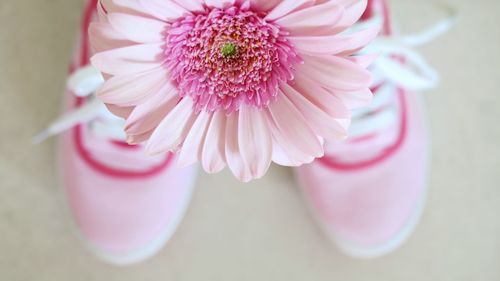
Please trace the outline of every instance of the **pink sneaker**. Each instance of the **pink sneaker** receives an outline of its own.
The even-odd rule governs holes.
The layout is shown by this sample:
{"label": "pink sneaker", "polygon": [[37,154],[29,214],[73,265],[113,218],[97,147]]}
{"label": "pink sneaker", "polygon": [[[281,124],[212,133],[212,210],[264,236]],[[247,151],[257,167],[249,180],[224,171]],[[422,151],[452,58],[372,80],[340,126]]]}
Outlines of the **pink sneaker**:
{"label": "pink sneaker", "polygon": [[[327,144],[325,157],[311,164],[295,170],[301,189],[315,216],[329,237],[347,254],[355,257],[368,258],[384,255],[396,249],[407,239],[417,225],[424,207],[429,158],[429,139],[420,95],[408,91],[430,89],[438,83],[438,76],[409,46],[425,43],[451,27],[451,19],[442,22],[427,31],[417,35],[394,38],[390,37],[392,28],[388,14],[388,3],[382,0],[370,0],[364,19],[359,25],[384,24],[385,34],[374,42],[370,52],[378,51],[382,55],[372,66],[376,79],[373,103],[369,109],[354,111],[350,139],[344,142]],[[349,105],[353,108],[357,105]]]}
{"label": "pink sneaker", "polygon": [[174,163],[174,156],[171,154],[154,157],[146,156],[142,147],[129,145],[124,142],[123,126],[122,121],[109,114],[104,105],[95,99],[92,95],[102,82],[99,72],[89,66],[89,53],[87,29],[96,12],[97,0],[89,0],[87,4],[82,31],[81,45],[75,53],[71,69],[72,74],[69,81],[69,90],[66,96],[66,107],[69,112],[38,137],[39,141],[48,136],[67,130],[60,139],[58,150],[62,182],[71,211],[82,238],[93,252],[102,259],[113,264],[122,265],[139,262],[155,254],[171,237],[179,224],[190,201],[197,169],[193,167],[178,169]]}

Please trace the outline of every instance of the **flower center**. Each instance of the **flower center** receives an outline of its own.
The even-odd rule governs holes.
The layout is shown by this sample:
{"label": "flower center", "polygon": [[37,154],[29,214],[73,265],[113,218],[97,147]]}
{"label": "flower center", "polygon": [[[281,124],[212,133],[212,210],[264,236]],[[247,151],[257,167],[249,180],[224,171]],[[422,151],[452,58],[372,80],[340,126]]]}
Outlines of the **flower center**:
{"label": "flower center", "polygon": [[235,44],[231,43],[227,43],[223,45],[221,49],[222,56],[225,58],[232,58],[236,56],[237,54],[237,47]]}
{"label": "flower center", "polygon": [[247,104],[260,108],[265,107],[277,97],[280,83],[293,79],[294,65],[301,61],[293,47],[286,37],[287,33],[274,23],[264,20],[262,15],[238,6],[233,6],[223,9],[215,8],[179,19],[173,23],[166,37],[165,55],[167,68],[182,97],[191,97],[194,101],[197,112],[204,110],[211,112],[219,110],[225,110],[227,114],[237,111],[242,104]]}

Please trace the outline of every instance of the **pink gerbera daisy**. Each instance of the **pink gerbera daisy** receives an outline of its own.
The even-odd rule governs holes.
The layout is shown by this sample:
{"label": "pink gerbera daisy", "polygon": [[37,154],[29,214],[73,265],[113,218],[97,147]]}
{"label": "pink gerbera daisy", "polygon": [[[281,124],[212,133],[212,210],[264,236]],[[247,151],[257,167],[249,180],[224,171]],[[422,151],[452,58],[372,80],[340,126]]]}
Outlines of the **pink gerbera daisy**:
{"label": "pink gerbera daisy", "polygon": [[343,33],[360,18],[366,7],[366,0],[101,0],[99,7],[99,21],[91,25],[90,36],[95,53],[91,63],[104,74],[106,81],[97,95],[117,115],[126,119],[125,129],[130,143],[146,143],[147,153],[154,154],[170,151],[179,152],[180,165],[188,165],[200,161],[207,172],[219,172],[227,165],[238,179],[245,181],[263,177],[272,162],[288,166],[299,166],[323,155],[323,140],[346,138],[350,119],[349,109],[368,103],[372,96],[370,90],[371,74],[365,69],[374,56],[358,56],[354,55],[377,35],[379,29],[370,29],[351,34]]}

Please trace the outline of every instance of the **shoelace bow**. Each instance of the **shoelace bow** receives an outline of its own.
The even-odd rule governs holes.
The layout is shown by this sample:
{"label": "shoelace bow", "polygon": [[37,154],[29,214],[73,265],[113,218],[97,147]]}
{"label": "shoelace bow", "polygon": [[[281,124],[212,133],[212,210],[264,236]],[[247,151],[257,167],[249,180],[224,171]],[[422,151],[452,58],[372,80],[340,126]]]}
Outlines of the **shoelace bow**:
{"label": "shoelace bow", "polygon": [[[376,38],[362,53],[375,53],[380,55],[370,68],[374,75],[374,85],[380,86],[371,105],[366,108],[353,111],[353,121],[350,131],[350,136],[354,138],[371,134],[392,126],[398,119],[398,109],[394,106],[387,106],[398,88],[416,92],[433,89],[439,84],[440,78],[438,72],[429,65],[423,56],[413,49],[430,42],[449,31],[457,21],[457,15],[453,8],[447,6],[442,8],[448,13],[446,17],[422,31],[417,33],[399,36],[386,36],[382,35]],[[382,15],[376,14],[369,20],[358,25],[355,29],[364,29],[370,26],[383,24],[384,19]]]}

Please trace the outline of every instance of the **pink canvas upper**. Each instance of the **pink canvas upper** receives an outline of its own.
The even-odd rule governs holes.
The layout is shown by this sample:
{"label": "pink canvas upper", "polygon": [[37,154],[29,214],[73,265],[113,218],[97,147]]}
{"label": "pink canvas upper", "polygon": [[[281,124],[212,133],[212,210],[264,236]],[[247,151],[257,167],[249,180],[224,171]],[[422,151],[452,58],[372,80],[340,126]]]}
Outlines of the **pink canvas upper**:
{"label": "pink canvas upper", "polygon": [[[148,156],[134,157],[137,152],[118,147],[111,148],[107,140],[87,139],[82,140],[88,144],[92,144],[93,157],[104,165],[112,159],[115,164],[109,165],[110,168],[133,163],[134,167],[129,169],[136,172],[140,166],[145,175],[141,176],[117,176],[95,168],[86,161],[77,150],[72,134],[68,133],[64,135],[61,141],[61,166],[64,187],[73,216],[80,231],[89,243],[107,252],[122,254],[139,249],[157,237],[166,230],[169,223],[176,220],[180,212],[184,212],[186,204],[191,194],[190,186],[196,176],[193,168],[179,169],[175,167],[174,159],[162,157],[163,159],[147,159]],[[153,175],[147,175],[148,171],[153,171],[156,167],[162,167]],[[137,161],[140,157],[144,161]]]}
{"label": "pink canvas upper", "polygon": [[[327,144],[325,157],[295,170],[304,195],[320,222],[328,232],[338,240],[342,240],[363,247],[372,247],[386,243],[395,237],[405,226],[413,215],[424,196],[427,178],[428,152],[429,148],[427,131],[420,95],[394,87],[392,96],[381,108],[389,106],[396,108],[397,120],[390,126],[372,133],[348,139],[344,142],[331,142]],[[386,1],[369,1],[370,8],[388,11]],[[387,83],[386,82],[374,88],[374,98]],[[390,24],[386,16],[386,32],[390,32]],[[373,14],[373,10],[368,9],[365,19]],[[376,115],[377,111],[369,113]]]}
{"label": "pink canvas upper", "polygon": [[[340,238],[367,246],[380,244],[389,240],[400,231],[412,214],[422,198],[426,186],[428,153],[427,132],[423,122],[424,118],[419,98],[413,94],[402,92],[395,98],[399,98],[406,108],[406,120],[401,116],[401,121],[407,121],[406,125],[396,129],[392,132],[381,132],[383,135],[367,140],[362,140],[360,144],[354,144],[354,149],[346,148],[345,150],[356,162],[347,159],[341,161],[336,153],[328,154],[325,158],[296,170],[304,194],[321,221]],[[399,135],[404,134],[402,141],[395,151],[384,159],[368,165],[352,166],[355,164],[366,163],[374,158],[373,150],[380,152],[386,136],[394,141],[394,131]],[[348,146],[350,144],[343,144],[336,147],[337,154],[343,145]]]}
{"label": "pink canvas upper", "polygon": [[[145,155],[143,147],[129,145],[121,141],[100,136],[94,132],[89,124],[82,124],[67,132],[61,137],[58,148],[61,176],[70,209],[80,233],[91,247],[101,252],[116,256],[125,255],[140,250],[166,233],[168,229],[174,228],[182,216],[190,199],[193,183],[196,176],[196,168],[192,167],[178,169],[173,154],[164,154],[154,157]],[[91,20],[95,16],[97,1],[89,0],[87,4],[82,27],[82,37],[74,56],[71,69],[77,69],[88,64],[90,55],[87,35],[86,31]],[[65,96],[67,111],[86,103],[85,99],[77,97],[69,91]]]}

